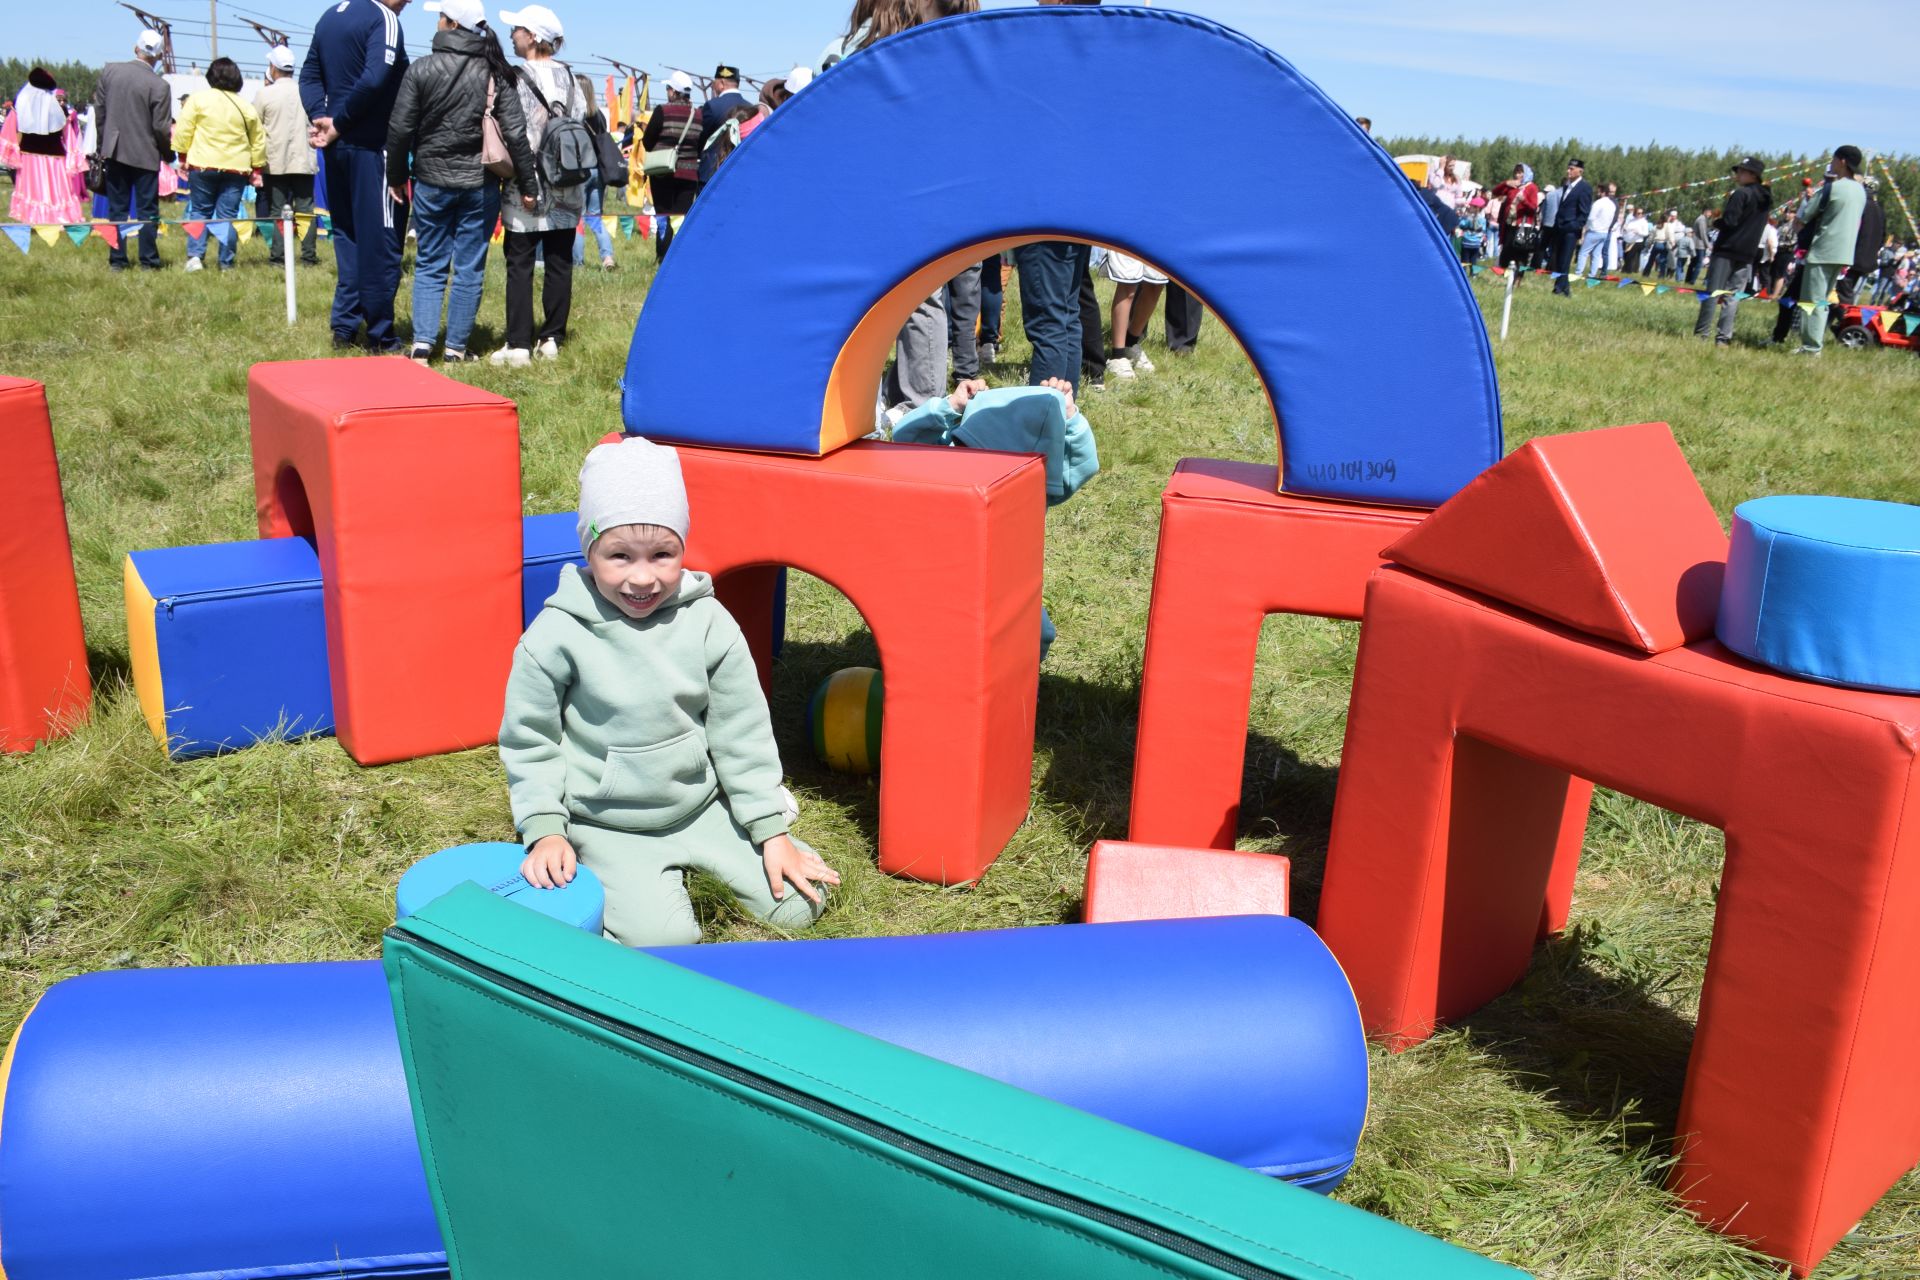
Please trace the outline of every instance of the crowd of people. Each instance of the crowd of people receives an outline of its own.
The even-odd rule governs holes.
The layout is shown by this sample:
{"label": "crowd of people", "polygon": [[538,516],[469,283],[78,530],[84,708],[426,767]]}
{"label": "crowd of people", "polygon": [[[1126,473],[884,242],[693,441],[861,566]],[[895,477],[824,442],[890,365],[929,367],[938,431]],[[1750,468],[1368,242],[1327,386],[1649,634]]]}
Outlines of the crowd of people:
{"label": "crowd of people", "polygon": [[1568,159],[1562,184],[1539,185],[1529,164],[1517,164],[1507,178],[1483,192],[1468,195],[1452,157],[1444,157],[1426,181],[1428,200],[1454,237],[1461,260],[1471,266],[1487,255],[1505,271],[1548,273],[1555,295],[1571,297],[1573,280],[1619,273],[1653,283],[1668,279],[1702,291],[1694,334],[1729,346],[1742,297],[1758,296],[1782,303],[1772,342],[1778,345],[1797,335],[1796,353],[1818,356],[1824,345],[1831,298],[1848,307],[1859,301],[1920,312],[1913,276],[1920,267],[1920,247],[1890,237],[1874,179],[1864,173],[1859,147],[1835,147],[1818,185],[1808,178],[1798,193],[1777,205],[1762,161],[1750,156],[1730,167],[1731,186],[1720,207],[1703,211],[1689,224],[1672,208],[1656,223],[1646,208],[1621,197],[1615,183],[1591,183],[1579,158]]}

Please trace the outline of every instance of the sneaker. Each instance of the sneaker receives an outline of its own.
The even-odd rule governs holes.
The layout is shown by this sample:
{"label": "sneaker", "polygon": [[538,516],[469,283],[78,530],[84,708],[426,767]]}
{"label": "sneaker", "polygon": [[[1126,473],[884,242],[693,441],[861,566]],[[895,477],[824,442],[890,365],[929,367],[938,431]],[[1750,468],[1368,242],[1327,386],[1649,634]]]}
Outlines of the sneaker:
{"label": "sneaker", "polygon": [[1137,373],[1154,373],[1156,368],[1144,352],[1138,345],[1128,349],[1128,355],[1134,369]]}
{"label": "sneaker", "polygon": [[185,264],[185,271],[190,272],[197,272],[204,269],[204,264],[202,259],[197,257],[190,257]]}
{"label": "sneaker", "polygon": [[441,364],[461,364],[477,362],[477,358],[463,350],[447,348],[442,351]]}
{"label": "sneaker", "polygon": [[496,351],[489,358],[489,363],[494,366],[518,369],[528,367],[531,363],[531,354],[528,349],[507,347]]}
{"label": "sneaker", "polygon": [[426,368],[430,363],[432,354],[432,344],[415,343],[409,353],[409,359],[414,363]]}
{"label": "sneaker", "polygon": [[1103,372],[1089,372],[1083,375],[1083,386],[1087,389],[1093,391],[1102,391],[1107,390]]}
{"label": "sneaker", "polygon": [[537,358],[549,360],[557,360],[559,353],[558,343],[556,339],[550,337],[540,341],[535,347],[532,354]]}
{"label": "sneaker", "polygon": [[1117,356],[1107,360],[1105,367],[1105,375],[1122,380],[1133,380],[1136,376],[1132,362],[1126,356]]}
{"label": "sneaker", "polygon": [[979,344],[977,350],[979,359],[983,364],[996,361],[999,353],[997,344],[989,342]]}
{"label": "sneaker", "polygon": [[601,265],[603,269],[614,269],[617,265],[613,255],[604,255],[601,261]]}

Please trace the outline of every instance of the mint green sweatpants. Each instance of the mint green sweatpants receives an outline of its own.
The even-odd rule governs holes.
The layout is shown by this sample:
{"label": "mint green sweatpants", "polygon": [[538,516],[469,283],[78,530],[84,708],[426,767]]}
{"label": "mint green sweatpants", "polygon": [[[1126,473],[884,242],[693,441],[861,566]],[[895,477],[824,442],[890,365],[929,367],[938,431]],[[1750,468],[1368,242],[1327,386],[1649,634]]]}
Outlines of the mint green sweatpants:
{"label": "mint green sweatpants", "polygon": [[700,940],[700,932],[685,886],[685,871],[700,870],[717,877],[733,891],[745,911],[786,931],[804,930],[817,920],[821,910],[789,883],[783,900],[773,898],[758,849],[718,798],[674,827],[648,832],[632,832],[574,822],[568,834],[581,863],[593,870],[605,889],[604,935],[628,947],[693,944]]}

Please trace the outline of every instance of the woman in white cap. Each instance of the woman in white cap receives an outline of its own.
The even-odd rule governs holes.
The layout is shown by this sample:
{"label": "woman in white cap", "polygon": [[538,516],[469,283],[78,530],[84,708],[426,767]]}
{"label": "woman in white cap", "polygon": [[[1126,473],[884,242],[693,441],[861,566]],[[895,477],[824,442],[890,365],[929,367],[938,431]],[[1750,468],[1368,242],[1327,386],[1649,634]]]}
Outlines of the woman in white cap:
{"label": "woman in white cap", "polygon": [[467,343],[479,308],[491,235],[499,207],[498,180],[483,164],[484,121],[491,116],[518,180],[533,187],[535,166],[513,73],[486,22],[480,0],[430,0],[425,9],[440,16],[430,55],[408,65],[391,114],[385,150],[388,184],[396,201],[405,203],[410,178],[417,247],[413,279],[411,359],[425,365],[441,332],[441,301],[446,300],[445,363],[468,361]]}
{"label": "woman in white cap", "polygon": [[[573,243],[584,214],[586,184],[555,186],[552,174],[541,172],[531,190],[516,177],[507,184],[502,203],[506,265],[506,345],[489,359],[493,365],[524,368],[534,356],[554,360],[565,337],[570,306]],[[498,17],[509,27],[515,53],[523,60],[515,80],[533,154],[541,156],[546,132],[555,119],[564,116],[583,121],[588,109],[569,66],[555,56],[564,43],[564,30],[558,17],[544,5],[533,4],[516,11],[503,9]],[[536,333],[533,320],[532,281],[536,250],[544,260],[541,323]]]}
{"label": "woman in white cap", "polygon": [[[692,104],[693,80],[683,71],[673,71],[667,82],[665,103],[650,114],[639,145],[646,160],[651,197],[659,228],[656,236],[657,254],[664,258],[679,223],[689,211],[699,188],[698,173],[704,140],[704,129],[698,108]],[[659,172],[654,155],[663,150],[673,151],[673,169]]]}

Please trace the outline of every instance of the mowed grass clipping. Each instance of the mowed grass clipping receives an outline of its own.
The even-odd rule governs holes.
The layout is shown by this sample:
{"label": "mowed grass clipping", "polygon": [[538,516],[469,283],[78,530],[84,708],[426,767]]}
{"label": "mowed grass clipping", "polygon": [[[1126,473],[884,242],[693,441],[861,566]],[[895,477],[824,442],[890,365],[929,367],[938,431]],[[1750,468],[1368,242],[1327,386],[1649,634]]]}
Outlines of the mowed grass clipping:
{"label": "mowed grass clipping", "polygon": [[[236,273],[183,275],[178,235],[162,242],[173,271],[109,277],[98,244],[0,256],[0,371],[48,384],[98,694],[92,721],[69,738],[0,764],[0,1022],[6,1034],[51,982],[99,968],[373,957],[399,875],[413,860],[458,842],[511,836],[504,779],[491,749],[361,770],[329,739],[271,743],[217,759],[171,764],[148,735],[129,687],[119,568],[127,550],[254,536],[244,379],[253,361],[326,357],[331,266],[300,271],[300,324],[285,326],[280,278],[250,244]],[[1356,1168],[1339,1197],[1549,1277],[1761,1277],[1778,1268],[1694,1223],[1662,1186],[1723,859],[1719,832],[1605,792],[1597,799],[1569,935],[1545,947],[1516,991],[1415,1050],[1373,1056],[1374,1105]],[[805,810],[797,828],[845,877],[819,932],[838,937],[1038,924],[1074,919],[1088,844],[1125,834],[1140,664],[1158,526],[1158,493],[1181,456],[1273,459],[1273,424],[1258,379],[1215,320],[1194,359],[1173,360],[1150,338],[1159,373],[1083,396],[1105,469],[1076,499],[1049,514],[1046,597],[1062,635],[1042,673],[1032,814],[979,885],[949,890],[882,877],[874,868],[875,784],[829,773],[812,758],[801,729],[807,695],[833,669],[878,660],[859,613],[831,587],[797,575],[773,707],[784,759]],[[1731,350],[1693,341],[1691,301],[1603,287],[1562,301],[1531,279],[1517,293],[1512,338],[1497,350],[1510,447],[1533,436],[1645,421],[1669,421],[1721,515],[1751,495],[1813,491],[1910,501],[1920,494],[1920,361],[1905,352],[1837,350],[1810,364],[1761,348],[1774,308],[1747,303]],[[1302,918],[1314,918],[1352,673],[1355,625],[1282,616],[1263,628],[1247,755],[1243,846],[1292,856]],[[456,375],[519,402],[527,511],[571,510],[579,458],[618,421],[616,385],[652,267],[633,239],[618,244],[620,271],[577,274],[572,336],[561,361],[514,373],[472,367]],[[1920,1177],[1908,1176],[1817,1272],[1822,1277],[1920,1277]],[[1282,300],[1347,328],[1384,374],[1398,361],[1395,298]],[[780,336],[756,330],[750,300],[718,300],[707,322],[730,361],[781,358]],[[708,884],[696,896],[710,939],[769,937]],[[461,574],[458,529],[416,549],[421,582]],[[990,382],[1023,381],[1026,354],[1011,293],[1006,343]],[[474,348],[497,346],[502,305],[496,256]],[[1499,280],[1475,282],[1490,327],[1498,327]],[[715,417],[753,414],[716,379]]]}

